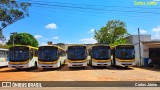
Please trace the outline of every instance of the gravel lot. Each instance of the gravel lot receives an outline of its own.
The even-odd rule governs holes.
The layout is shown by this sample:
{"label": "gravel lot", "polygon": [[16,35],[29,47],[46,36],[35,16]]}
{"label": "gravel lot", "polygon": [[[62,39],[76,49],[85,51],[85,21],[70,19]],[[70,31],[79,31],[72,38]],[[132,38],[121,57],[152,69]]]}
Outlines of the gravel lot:
{"label": "gravel lot", "polygon": [[84,68],[68,68],[67,65],[66,65],[59,69],[49,69],[45,70],[39,69],[27,69],[19,71],[18,71],[15,69],[6,67],[0,68],[0,81],[160,81],[160,69],[148,68],[129,67],[128,69],[118,66],[120,67],[92,67],[88,66]]}

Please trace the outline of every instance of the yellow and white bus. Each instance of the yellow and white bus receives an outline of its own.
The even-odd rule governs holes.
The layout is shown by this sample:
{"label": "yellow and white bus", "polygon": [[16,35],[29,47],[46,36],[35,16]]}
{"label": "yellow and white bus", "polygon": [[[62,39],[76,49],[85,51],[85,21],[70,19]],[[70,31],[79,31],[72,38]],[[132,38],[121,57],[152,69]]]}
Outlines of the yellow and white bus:
{"label": "yellow and white bus", "polygon": [[93,45],[89,50],[90,55],[90,59],[88,60],[88,64],[91,66],[110,66],[111,64],[111,51],[110,46],[106,45]]}
{"label": "yellow and white bus", "polygon": [[8,54],[9,50],[8,49],[4,49],[0,48],[0,67],[7,66],[8,66]]}
{"label": "yellow and white bus", "polygon": [[16,68],[18,70],[22,70],[20,69],[26,68],[37,67],[37,52],[38,48],[26,45],[18,45],[20,46],[16,46],[10,47],[9,52],[9,67],[12,68]]}
{"label": "yellow and white bus", "polygon": [[126,67],[127,69],[129,65],[130,66],[131,66],[135,60],[135,52],[134,45],[131,45],[128,44],[124,45],[117,45],[117,46],[113,48],[113,59],[112,63],[114,66],[117,65],[121,65]]}
{"label": "yellow and white bus", "polygon": [[40,46],[38,50],[38,67],[41,68],[58,68],[65,64],[66,55],[66,51],[60,47],[53,45],[48,45],[46,46]]}
{"label": "yellow and white bus", "polygon": [[68,66],[69,67],[83,67],[87,66],[88,53],[87,49],[85,45],[71,45],[73,46],[68,46],[67,52]]}

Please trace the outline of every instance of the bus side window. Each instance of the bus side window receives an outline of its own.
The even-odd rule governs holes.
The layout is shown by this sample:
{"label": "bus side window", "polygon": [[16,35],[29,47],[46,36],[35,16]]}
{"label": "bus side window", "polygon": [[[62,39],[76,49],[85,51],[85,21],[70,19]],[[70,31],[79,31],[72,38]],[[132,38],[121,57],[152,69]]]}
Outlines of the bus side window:
{"label": "bus side window", "polygon": [[60,56],[65,56],[65,51],[61,50],[60,51]]}
{"label": "bus side window", "polygon": [[36,58],[38,53],[36,49],[34,49],[34,55]]}
{"label": "bus side window", "polygon": [[9,51],[6,51],[6,55],[8,58],[9,54]]}
{"label": "bus side window", "polygon": [[59,50],[59,55],[62,56],[63,56],[62,51],[63,50]]}
{"label": "bus side window", "polygon": [[4,55],[5,51],[0,50],[0,57],[4,57],[5,53]]}
{"label": "bus side window", "polygon": [[34,53],[33,49],[30,49],[30,59],[32,59],[34,54]]}
{"label": "bus side window", "polygon": [[63,52],[63,56],[67,55],[66,54],[64,50]]}

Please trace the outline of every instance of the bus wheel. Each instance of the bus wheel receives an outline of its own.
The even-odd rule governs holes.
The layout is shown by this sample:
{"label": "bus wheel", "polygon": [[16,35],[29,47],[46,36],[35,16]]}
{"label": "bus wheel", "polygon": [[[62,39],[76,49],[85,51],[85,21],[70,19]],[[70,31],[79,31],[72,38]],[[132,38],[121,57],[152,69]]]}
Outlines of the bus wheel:
{"label": "bus wheel", "polygon": [[63,65],[67,64],[66,63],[66,60],[65,59]]}
{"label": "bus wheel", "polygon": [[128,68],[128,66],[125,66],[125,68]]}
{"label": "bus wheel", "polygon": [[20,68],[16,68],[17,71],[23,70]]}
{"label": "bus wheel", "polygon": [[35,62],[35,65],[34,67],[36,70],[37,66],[37,62]]}
{"label": "bus wheel", "polygon": [[60,61],[60,66],[58,67],[61,67],[62,66]]}
{"label": "bus wheel", "polygon": [[90,66],[92,66],[92,60],[90,60],[89,63]]}

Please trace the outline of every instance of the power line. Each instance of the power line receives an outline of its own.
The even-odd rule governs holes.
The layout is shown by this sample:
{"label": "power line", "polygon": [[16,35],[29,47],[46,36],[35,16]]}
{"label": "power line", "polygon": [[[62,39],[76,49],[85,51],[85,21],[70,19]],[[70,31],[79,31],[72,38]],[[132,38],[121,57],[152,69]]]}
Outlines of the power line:
{"label": "power line", "polygon": [[86,10],[100,11],[116,12],[123,12],[128,13],[129,12],[136,13],[140,13],[151,14],[155,14],[159,15],[160,13],[152,12],[136,11],[130,10],[114,10],[102,9],[98,8],[84,7],[78,6],[64,5],[52,4],[40,3],[30,2],[35,5],[46,6],[58,7],[65,8],[77,9]]}
{"label": "power line", "polygon": [[[112,16],[116,15],[116,17],[119,16],[126,16],[128,17],[122,17],[126,19],[127,18],[132,18],[130,17],[138,18],[136,17],[141,18],[146,18],[150,20],[155,20],[160,19],[160,18],[155,18],[147,16],[142,16],[136,15],[136,16],[132,14],[129,14],[127,15],[127,13],[121,13],[123,14],[120,13],[116,14],[111,13],[107,14],[107,15],[111,15]],[[59,10],[63,11],[67,11],[67,14],[69,14],[73,15],[73,13],[72,14],[68,12],[74,12],[73,11],[74,10],[71,11],[70,9],[70,11],[66,9],[62,9],[54,8],[53,9],[48,7],[44,7],[50,9],[50,10],[54,10],[54,9],[58,11],[61,11]],[[93,16],[97,16],[100,17],[104,16],[104,14],[100,13],[96,13],[98,12],[94,13],[94,15],[93,14],[93,12],[86,12],[89,14],[89,13]],[[87,14],[85,14],[81,11],[82,12],[77,14],[85,15]],[[41,6],[37,6],[35,7],[44,8]],[[62,13],[65,14],[65,12]],[[52,13],[51,12],[51,14],[52,14]],[[76,13],[74,13],[74,14],[75,14]],[[106,15],[105,15],[105,16],[106,16]]]}
{"label": "power line", "polygon": [[99,5],[95,5],[85,4],[81,4],[67,3],[56,2],[52,2],[40,1],[36,1],[30,0],[24,1],[26,0],[19,0],[22,1],[29,2],[27,1],[32,2],[46,3],[50,3],[59,4],[63,4],[74,5],[78,5],[89,6],[93,6],[106,7],[119,8],[126,8],[124,9],[129,8],[142,9],[158,9],[159,11],[160,8],[151,8],[137,7],[132,7],[118,6],[111,6]]}
{"label": "power line", "polygon": [[[80,10],[79,8],[78,6],[76,9],[74,8],[72,7],[74,6],[69,6],[69,8],[66,8],[66,6],[62,7],[64,6],[61,7],[60,5],[53,6],[55,5],[50,4],[46,4],[40,3],[36,4],[38,3],[34,4],[32,2],[33,6],[43,8],[55,9],[56,6],[56,11],[58,7],[59,10],[64,10],[68,12],[72,11],[72,13],[74,9],[75,10],[77,10],[78,7],[78,11],[79,9],[80,11],[81,12],[77,14],[83,14],[83,12],[91,13],[94,14],[95,17],[95,14],[100,14],[101,16],[105,14],[103,13],[106,13],[106,10],[102,9],[89,8],[86,9],[86,7],[84,8],[83,6],[82,8],[80,7]],[[108,11],[112,13],[107,13],[107,15],[110,14],[113,16],[114,15],[116,15],[111,12],[115,12],[117,16],[119,16],[120,14],[119,13],[123,13],[121,15],[126,16],[125,18],[128,17],[126,18],[135,17],[143,18],[149,15],[138,16],[139,14],[136,15],[136,17],[134,13],[134,17],[132,13],[130,17],[130,15],[126,15],[130,13],[118,12],[117,13],[117,9],[116,11],[109,10],[111,11]],[[156,19],[154,15],[154,19],[153,17],[149,17],[153,19],[152,20],[155,19],[157,20],[159,18]],[[65,10],[67,9],[73,9],[71,10]],[[146,14],[152,14],[150,13],[152,12],[148,13]],[[143,13],[139,12],[142,14],[145,14]],[[160,13],[156,13],[157,15]],[[50,8],[53,7],[55,8]],[[89,10],[91,9],[91,11]],[[118,15],[117,14],[118,13]]]}

